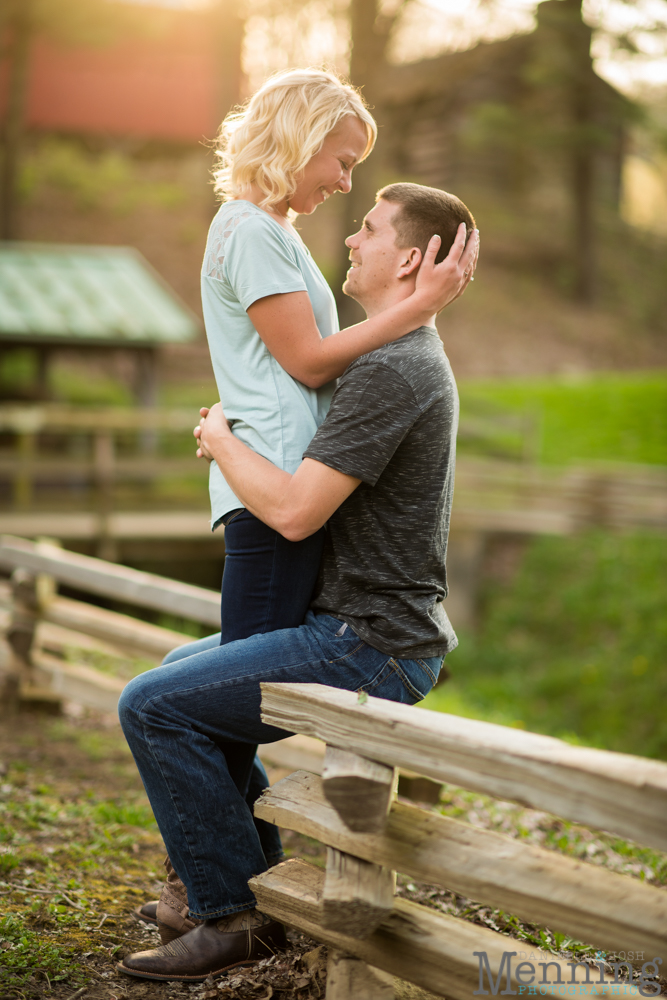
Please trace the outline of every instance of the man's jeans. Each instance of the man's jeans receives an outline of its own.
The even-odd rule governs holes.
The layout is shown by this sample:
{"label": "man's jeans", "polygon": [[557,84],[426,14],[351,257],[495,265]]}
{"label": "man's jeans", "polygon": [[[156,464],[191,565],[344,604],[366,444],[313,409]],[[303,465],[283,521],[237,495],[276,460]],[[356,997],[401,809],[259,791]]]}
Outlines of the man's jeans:
{"label": "man's jeans", "polygon": [[137,676],[124,688],[119,705],[119,716],[173,865],[187,887],[191,916],[198,920],[219,917],[253,907],[256,903],[246,883],[252,877],[268,867],[245,797],[257,744],[279,740],[290,734],[260,722],[261,682],[310,682],[334,686],[408,704],[422,700],[436,681],[443,657],[412,660],[396,660],[366,644],[337,618],[309,613],[303,626],[259,635],[209,649]]}
{"label": "man's jeans", "polygon": [[[260,840],[260,844],[268,866],[275,864],[285,859],[278,827],[256,817],[252,817]],[[216,649],[221,645],[222,633],[218,633],[173,649],[162,661],[163,666],[210,649]],[[255,756],[245,795],[245,802],[252,813],[255,801],[269,785],[267,774],[259,756]],[[225,750],[224,744],[222,748],[224,754]]]}

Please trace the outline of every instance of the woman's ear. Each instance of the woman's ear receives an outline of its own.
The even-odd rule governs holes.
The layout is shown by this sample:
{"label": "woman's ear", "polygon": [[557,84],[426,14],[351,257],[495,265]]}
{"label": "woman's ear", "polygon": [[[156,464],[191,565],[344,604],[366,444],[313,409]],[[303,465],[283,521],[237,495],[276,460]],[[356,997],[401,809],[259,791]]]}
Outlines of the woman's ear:
{"label": "woman's ear", "polygon": [[403,252],[397,276],[403,278],[416,274],[421,264],[423,257],[422,251],[417,246]]}

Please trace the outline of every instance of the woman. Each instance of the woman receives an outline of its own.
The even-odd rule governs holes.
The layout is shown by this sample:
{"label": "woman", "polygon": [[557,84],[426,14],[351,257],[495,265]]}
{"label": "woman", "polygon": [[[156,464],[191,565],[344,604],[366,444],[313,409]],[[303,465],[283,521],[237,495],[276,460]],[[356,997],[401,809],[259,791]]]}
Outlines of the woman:
{"label": "woman", "polygon": [[[353,167],[371,153],[377,134],[376,125],[359,93],[330,73],[309,69],[279,73],[262,86],[242,111],[229,115],[222,124],[218,150],[221,166],[215,173],[215,190],[225,199],[210,228],[202,271],[202,299],[207,336],[220,397],[237,437],[280,468],[293,472],[327,411],[336,379],[353,360],[416,329],[463,291],[474,269],[474,246],[467,251],[468,273],[458,266],[466,237],[463,233],[455,260],[420,274],[417,292],[406,301],[354,327],[339,332],[334,296],[291,221],[295,214],[310,214],[335,191],[350,192]],[[324,529],[300,542],[289,542],[243,508],[212,461],[210,477],[213,528],[225,524],[226,558],[222,584],[221,633],[173,651],[165,664],[215,645],[303,623],[315,584],[323,545]],[[258,759],[251,772],[235,778],[250,807],[269,782]],[[281,859],[282,851],[276,827],[256,821],[268,865]],[[172,926],[184,929],[183,893],[176,891],[180,916]],[[144,918],[152,916],[147,904],[139,914]]]}
{"label": "woman", "polygon": [[[358,357],[417,328],[431,314],[417,296],[375,318],[339,332],[333,294],[290,220],[292,214],[310,214],[335,191],[350,192],[352,169],[370,153],[376,137],[376,125],[358,93],[331,74],[315,70],[297,70],[275,75],[256,93],[242,112],[228,116],[222,126],[218,154],[222,164],[215,174],[216,191],[225,199],[210,228],[202,272],[202,298],[209,346],[221,400],[239,438],[279,467],[293,472],[327,410],[337,376]],[[322,531],[300,543],[287,542],[243,509],[213,462],[210,474],[213,528],[224,522],[227,555],[222,590],[222,642],[302,622],[315,584],[322,544]],[[460,277],[435,290],[440,309],[461,289]]]}

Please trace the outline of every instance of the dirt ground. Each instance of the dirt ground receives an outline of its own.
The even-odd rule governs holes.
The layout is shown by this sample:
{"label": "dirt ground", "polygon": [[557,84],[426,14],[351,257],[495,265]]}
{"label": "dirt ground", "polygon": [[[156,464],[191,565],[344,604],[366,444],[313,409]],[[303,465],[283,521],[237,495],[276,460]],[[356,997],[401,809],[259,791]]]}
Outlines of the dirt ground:
{"label": "dirt ground", "polygon": [[[164,847],[149,813],[142,785],[118,727],[101,716],[61,719],[27,714],[3,723],[0,729],[1,792],[0,835],[0,893],[3,897],[2,918],[17,917],[26,930],[42,939],[41,955],[31,935],[32,954],[13,966],[2,968],[14,951],[5,939],[0,945],[0,997],[33,1000],[44,997],[68,998],[74,995],[90,1000],[126,1000],[191,996],[194,991],[186,986],[130,979],[117,971],[114,963],[126,953],[159,945],[157,930],[135,920],[133,909],[157,895],[161,882]],[[291,948],[282,962],[298,978],[301,956],[319,947],[316,943],[294,934]],[[323,956],[317,955],[312,976],[306,965],[300,979],[317,984]],[[288,846],[319,859],[320,849],[308,844],[297,845],[292,834]],[[300,990],[299,998],[322,996],[323,990]],[[248,997],[271,995],[264,990],[247,992]],[[11,937],[0,924],[0,939]],[[247,996],[238,984],[236,996]]]}
{"label": "dirt ground", "polygon": [[[117,724],[111,718],[90,712],[62,718],[26,713],[0,725],[0,1000],[40,1000],[49,996],[61,1000],[167,1000],[171,998],[258,1000],[322,1000],[325,989],[326,948],[296,932],[289,931],[290,947],[285,953],[217,982],[194,986],[136,980],[117,971],[115,962],[125,954],[159,945],[157,930],[134,919],[133,910],[159,893],[165,852],[131,756]],[[305,857],[317,864],[324,864],[323,846],[285,830],[284,843],[287,855]],[[406,983],[397,990],[403,1000],[428,1000],[428,995]]]}

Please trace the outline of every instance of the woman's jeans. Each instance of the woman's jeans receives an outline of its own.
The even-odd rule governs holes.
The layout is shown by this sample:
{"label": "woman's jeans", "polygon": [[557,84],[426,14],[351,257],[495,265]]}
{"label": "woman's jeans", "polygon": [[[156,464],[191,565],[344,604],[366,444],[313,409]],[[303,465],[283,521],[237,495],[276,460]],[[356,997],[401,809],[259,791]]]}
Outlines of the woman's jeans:
{"label": "woman's jeans", "polygon": [[[325,534],[324,528],[300,542],[291,542],[244,509],[230,511],[224,518],[226,550],[221,599],[221,632],[170,651],[162,665],[168,664],[211,648],[254,635],[297,626],[303,623],[311,600],[318,574]],[[272,865],[282,859],[283,853],[278,827],[255,818],[255,823],[267,864]],[[245,790],[245,799],[251,812],[256,800],[269,784],[265,768],[256,756]]]}
{"label": "woman's jeans", "polygon": [[244,793],[252,772],[257,744],[279,740],[290,734],[260,721],[261,682],[300,682],[325,684],[408,704],[422,700],[436,681],[443,657],[399,661],[365,643],[336,617],[309,612],[302,626],[262,634],[210,648],[133,678],[120,696],[119,716],[173,865],[187,887],[191,916],[198,920],[217,917],[251,908],[256,904],[247,884],[249,878],[267,869],[267,860]]}

